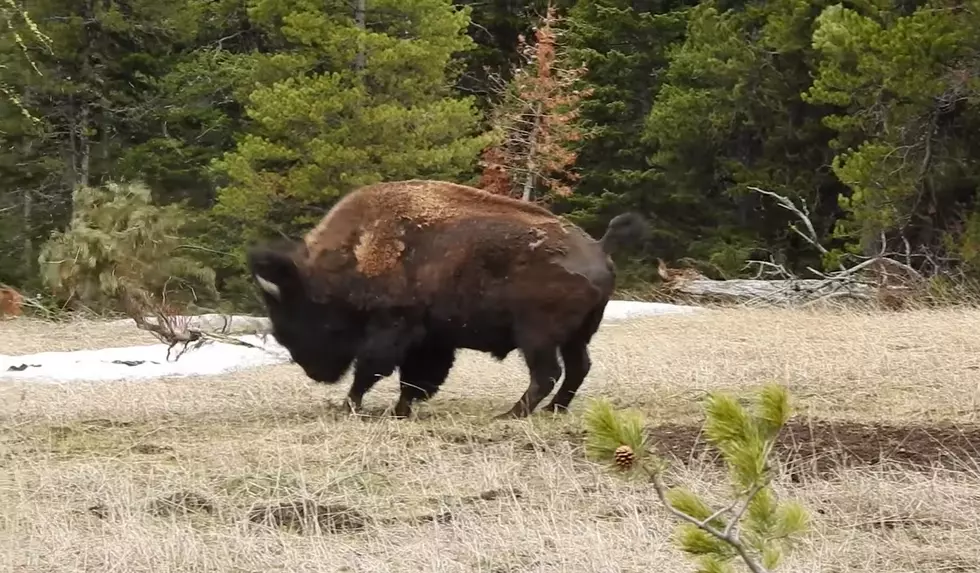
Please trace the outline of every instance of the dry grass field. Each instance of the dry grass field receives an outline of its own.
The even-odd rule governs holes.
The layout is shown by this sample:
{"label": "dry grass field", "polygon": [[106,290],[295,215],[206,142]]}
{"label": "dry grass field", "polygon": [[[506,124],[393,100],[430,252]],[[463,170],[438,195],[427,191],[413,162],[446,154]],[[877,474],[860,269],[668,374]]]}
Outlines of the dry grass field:
{"label": "dry grass field", "polygon": [[[501,364],[476,353],[462,353],[447,385],[410,420],[393,420],[380,415],[396,398],[396,380],[382,380],[364,401],[374,416],[351,418],[340,406],[349,381],[330,387],[311,384],[296,365],[271,366],[212,377],[67,384],[0,382],[0,570],[14,572],[386,572],[687,572],[695,568],[670,542],[674,524],[647,487],[625,483],[584,459],[581,413],[589,398],[603,396],[646,413],[661,453],[671,461],[670,482],[682,481],[715,500],[725,493],[723,469],[699,437],[700,399],[706,391],[723,389],[747,392],[770,380],[788,385],[798,410],[777,451],[779,495],[800,499],[812,514],[812,532],[780,571],[797,572],[951,573],[980,570],[980,311],[958,310],[873,314],[764,310],[715,310],[693,315],[672,315],[604,325],[593,344],[594,368],[568,415],[537,414],[524,421],[492,421],[525,390],[526,371],[517,353]],[[89,322],[53,325],[19,319],[0,323],[0,355],[155,342],[132,329]]]}

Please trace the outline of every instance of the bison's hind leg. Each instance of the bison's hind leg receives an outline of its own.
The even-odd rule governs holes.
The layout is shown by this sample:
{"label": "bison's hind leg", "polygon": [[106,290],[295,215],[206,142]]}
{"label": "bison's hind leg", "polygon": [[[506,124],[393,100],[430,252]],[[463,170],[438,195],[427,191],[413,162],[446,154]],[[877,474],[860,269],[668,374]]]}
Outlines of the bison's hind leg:
{"label": "bison's hind leg", "polygon": [[540,348],[525,350],[523,352],[530,375],[530,383],[527,390],[508,412],[497,416],[498,419],[515,418],[522,418],[528,416],[551,391],[562,374],[562,369],[558,360],[557,349],[554,345]]}
{"label": "bison's hind leg", "polygon": [[413,402],[426,400],[432,397],[446,379],[454,363],[456,349],[452,345],[448,345],[429,337],[417,346],[411,348],[406,354],[405,358],[399,367],[400,373],[400,396],[393,413],[397,417],[406,417],[410,415]]}
{"label": "bison's hind leg", "polygon": [[565,344],[560,348],[565,368],[565,377],[563,382],[549,404],[544,409],[555,412],[561,412],[566,411],[570,402],[573,398],[589,372],[592,364],[586,343],[576,340]]}
{"label": "bison's hind leg", "polygon": [[555,412],[562,412],[566,411],[571,401],[591,369],[592,364],[588,349],[591,339],[601,323],[603,306],[591,313],[580,329],[561,346],[561,353],[565,369],[565,378],[555,395],[545,409]]}

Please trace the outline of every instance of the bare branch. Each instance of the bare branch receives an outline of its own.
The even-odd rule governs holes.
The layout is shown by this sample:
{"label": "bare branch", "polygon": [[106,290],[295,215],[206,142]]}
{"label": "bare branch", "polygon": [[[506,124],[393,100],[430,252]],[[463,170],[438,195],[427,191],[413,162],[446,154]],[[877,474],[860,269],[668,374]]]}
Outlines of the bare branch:
{"label": "bare branch", "polygon": [[769,480],[766,481],[751,488],[746,497],[741,507],[734,517],[725,528],[724,533],[725,536],[737,539],[737,534],[734,530],[734,528],[744,515],[753,500],[763,488],[767,486]]}
{"label": "bare branch", "polygon": [[[795,214],[806,227],[808,233],[804,233],[798,229],[795,225],[790,225],[790,228],[815,248],[822,254],[826,255],[830,252],[819,243],[819,238],[811,221],[809,212],[804,201],[801,201],[802,209],[795,206],[790,199],[782,195],[753,186],[748,186],[749,190],[774,198],[781,207]],[[845,268],[839,263],[841,270]]]}
{"label": "bare branch", "polygon": [[644,467],[651,480],[658,498],[672,515],[731,545],[753,573],[769,573],[764,567],[755,561],[744,544],[733,531],[730,531],[731,525],[722,531],[687,514],[673,507],[666,498],[666,488],[657,472],[648,468]]}
{"label": "bare branch", "polygon": [[743,268],[748,267],[753,264],[758,265],[758,270],[753,279],[761,279],[767,268],[772,269],[772,274],[792,280],[795,280],[797,277],[783,266],[772,261],[770,256],[770,261],[765,261],[754,259],[747,261]]}

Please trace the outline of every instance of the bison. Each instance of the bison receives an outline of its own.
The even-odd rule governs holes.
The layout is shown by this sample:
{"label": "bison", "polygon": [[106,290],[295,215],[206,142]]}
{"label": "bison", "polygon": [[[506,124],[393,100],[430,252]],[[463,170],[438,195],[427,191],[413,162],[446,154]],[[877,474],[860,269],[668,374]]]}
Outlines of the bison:
{"label": "bison", "polygon": [[526,417],[552,390],[562,371],[557,352],[561,352],[566,378],[546,409],[564,412],[591,368],[588,345],[598,327],[614,287],[615,273],[609,254],[619,246],[638,239],[646,232],[646,220],[632,212],[622,213],[611,220],[604,236],[597,242],[578,227],[535,204],[448,182],[412,180],[374,184],[356,189],[341,199],[301,241],[283,240],[249,248],[246,262],[267,306],[273,336],[312,380],[335,384],[354,363],[353,383],[346,398],[352,410],[360,410],[363,395],[381,378],[400,371],[400,397],[393,413],[397,418],[409,416],[413,402],[429,399],[447,378],[459,348],[488,352],[499,361],[520,348],[531,376],[527,391],[503,417]]}

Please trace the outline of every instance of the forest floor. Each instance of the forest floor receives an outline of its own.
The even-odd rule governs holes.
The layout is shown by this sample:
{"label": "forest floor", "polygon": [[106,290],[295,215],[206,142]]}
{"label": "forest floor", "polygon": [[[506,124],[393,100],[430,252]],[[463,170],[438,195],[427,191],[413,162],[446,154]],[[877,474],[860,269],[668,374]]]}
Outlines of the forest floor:
{"label": "forest floor", "polygon": [[[746,393],[771,380],[788,386],[798,411],[778,447],[777,494],[801,501],[812,515],[812,532],[779,570],[793,572],[980,572],[980,311],[958,310],[875,313],[773,310],[712,310],[694,314],[659,316],[603,325],[592,346],[594,367],[568,415],[537,414],[524,421],[494,421],[526,388],[526,371],[517,352],[500,364],[481,354],[463,353],[445,386],[409,420],[393,420],[380,415],[396,399],[396,379],[382,380],[364,400],[373,417],[353,418],[340,406],[349,378],[335,386],[313,385],[296,365],[267,366],[218,376],[90,383],[0,382],[0,562],[4,571],[371,572],[689,572],[694,565],[672,545],[673,521],[647,486],[627,483],[584,459],[581,411],[591,397],[604,397],[646,413],[660,452],[671,462],[669,482],[683,482],[716,502],[726,493],[724,472],[699,435],[703,392],[723,389]],[[58,325],[15,319],[0,323],[0,355],[155,343],[132,327],[85,321]]]}

